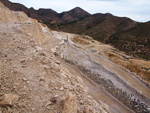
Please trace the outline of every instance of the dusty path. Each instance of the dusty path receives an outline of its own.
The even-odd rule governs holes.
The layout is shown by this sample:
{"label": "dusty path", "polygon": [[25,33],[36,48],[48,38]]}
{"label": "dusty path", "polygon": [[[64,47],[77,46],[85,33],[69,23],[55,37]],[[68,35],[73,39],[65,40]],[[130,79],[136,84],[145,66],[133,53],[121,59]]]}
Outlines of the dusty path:
{"label": "dusty path", "polygon": [[[101,56],[99,56],[90,52],[87,53],[91,56],[91,57],[97,61],[97,63],[99,63],[105,66],[109,69],[111,70],[111,72],[115,73],[123,79],[133,87],[141,92],[149,98],[150,98],[150,90],[137,76],[129,71],[119,66],[114,63],[111,62],[107,59]],[[95,44],[95,46],[99,46],[97,45]]]}
{"label": "dusty path", "polygon": [[88,78],[79,70],[74,66],[71,65],[60,59],[59,60],[64,67],[68,69],[69,69],[69,70],[72,74],[73,75],[77,77],[77,78],[80,77],[82,79],[81,84],[82,82],[84,86],[88,88],[88,91],[90,95],[96,99],[96,101],[100,102],[98,101],[100,101],[106,104],[102,105],[109,108],[107,109],[112,113],[133,113],[133,111],[132,111],[121,103],[116,99],[113,97],[106,91],[105,90],[101,85],[98,85],[92,81]]}
{"label": "dusty path", "polygon": [[[139,79],[136,75],[112,62],[104,57],[100,55],[100,56],[94,53],[95,50],[92,51],[92,48],[88,48],[88,50],[85,46],[79,45],[75,43],[70,40],[70,37],[68,42],[65,42],[63,41],[66,36],[65,35],[67,34],[57,34],[57,32],[56,31],[56,36],[60,39],[62,43],[57,45],[59,46],[58,47],[61,51],[61,56],[66,59],[82,66],[89,70],[93,73],[99,74],[101,77],[107,80],[109,80],[113,83],[115,87],[120,89],[121,91],[126,92],[128,96],[134,95],[133,98],[134,100],[135,98],[135,105],[136,107],[137,102],[143,102],[147,105],[149,106],[150,104],[150,89],[142,82]],[[82,79],[84,83],[85,86],[88,87],[89,94],[93,96],[96,100],[99,100],[104,102],[109,106],[109,110],[111,110],[111,112],[132,112],[130,111],[126,111],[128,108],[125,108],[125,106],[121,104],[125,102],[121,101],[123,100],[119,101],[115,98],[114,98],[110,92],[106,91],[106,89],[99,85],[98,86],[83,74],[82,74],[76,70],[75,70],[71,72],[76,74],[74,75],[79,75]],[[98,45],[97,44],[88,46],[95,46],[96,49]],[[68,69],[72,70],[70,66],[67,66]],[[134,107],[130,107],[131,109],[135,109],[135,107]],[[127,107],[128,105],[128,107],[131,105],[128,103]],[[63,63],[65,64],[63,65],[69,65],[67,64]]]}
{"label": "dusty path", "polygon": [[[113,82],[115,86],[123,90],[128,92],[130,94],[135,94],[135,96],[143,101],[149,105],[150,103],[150,101],[146,99],[143,99],[138,93],[135,93],[135,91],[140,90],[142,90],[143,94],[148,97],[149,97],[150,92],[149,88],[148,88],[132,77],[132,75],[123,78],[122,73],[117,73],[113,71],[111,71],[116,67],[111,64],[107,62],[107,65],[103,65],[104,64],[101,59],[96,57],[96,56],[90,54],[78,48],[78,49],[74,47],[69,44],[68,43],[66,50],[68,53],[68,59],[79,63],[85,67],[86,67],[92,71],[93,72],[99,73],[103,77],[107,79],[109,79]],[[119,68],[115,70],[119,70],[124,71]],[[113,67],[112,70],[110,70],[112,68],[107,68],[110,67]],[[127,73],[128,75],[131,73]],[[107,66],[109,67],[105,67]],[[119,75],[120,74],[122,75]],[[138,89],[139,88],[141,89]]]}

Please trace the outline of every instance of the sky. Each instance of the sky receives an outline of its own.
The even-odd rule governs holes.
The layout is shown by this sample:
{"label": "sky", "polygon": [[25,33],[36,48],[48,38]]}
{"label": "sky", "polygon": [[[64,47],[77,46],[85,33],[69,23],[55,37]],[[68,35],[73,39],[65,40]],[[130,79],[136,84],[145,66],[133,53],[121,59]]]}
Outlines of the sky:
{"label": "sky", "polygon": [[88,12],[92,14],[97,13],[110,13],[116,16],[124,17],[128,17],[136,21],[141,22],[145,22],[150,21],[150,0],[11,0],[9,1],[20,3],[24,5],[29,8],[32,7],[36,9],[43,8],[50,8],[58,12],[59,13],[70,10],[76,7],[80,7]]}

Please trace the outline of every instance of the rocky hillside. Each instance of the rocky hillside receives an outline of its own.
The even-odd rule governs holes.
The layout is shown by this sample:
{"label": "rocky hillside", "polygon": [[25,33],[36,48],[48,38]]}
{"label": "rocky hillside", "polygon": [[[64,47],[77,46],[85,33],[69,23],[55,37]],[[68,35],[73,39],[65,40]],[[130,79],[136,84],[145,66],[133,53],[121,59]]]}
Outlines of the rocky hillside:
{"label": "rocky hillside", "polygon": [[123,51],[125,51],[131,55],[137,56],[137,57],[145,59],[150,60],[150,34],[149,29],[150,31],[150,22],[146,22],[148,23],[140,23],[135,27],[131,29],[118,33],[115,34],[109,37],[109,38],[106,42],[111,44],[115,46],[117,48]]}
{"label": "rocky hillside", "polygon": [[24,13],[11,11],[7,8],[0,2],[0,15],[4,15],[0,17],[0,112],[3,113],[10,112],[15,113],[19,112],[26,113],[26,112],[31,113],[54,113],[58,112],[67,113],[85,113],[94,112],[98,113],[102,112],[106,112],[101,104],[95,101],[94,98],[89,95],[86,88],[84,87],[79,78],[77,78],[70,73],[70,71],[66,68],[57,60],[55,56],[51,50],[55,45],[56,42],[60,42],[54,37],[53,37],[49,29],[41,24],[37,23],[37,21],[27,17]]}
{"label": "rocky hillside", "polygon": [[135,26],[136,26],[137,23],[128,18],[122,18],[114,16],[110,14],[101,14],[99,13],[83,19],[76,22],[65,24],[67,25],[60,26],[60,30],[72,33],[71,32],[84,35],[88,35],[99,41],[103,42],[113,34],[116,33],[126,30]]}

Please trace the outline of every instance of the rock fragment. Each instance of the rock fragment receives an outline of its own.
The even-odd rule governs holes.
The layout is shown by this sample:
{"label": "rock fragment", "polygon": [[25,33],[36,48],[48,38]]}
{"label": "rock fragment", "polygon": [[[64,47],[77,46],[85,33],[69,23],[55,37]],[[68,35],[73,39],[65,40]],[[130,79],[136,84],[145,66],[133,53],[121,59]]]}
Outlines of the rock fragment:
{"label": "rock fragment", "polygon": [[70,93],[65,96],[64,97],[62,103],[63,101],[63,108],[62,113],[77,113],[78,106],[77,105],[75,97]]}
{"label": "rock fragment", "polygon": [[65,89],[62,87],[58,90],[63,91]]}
{"label": "rock fragment", "polygon": [[0,96],[0,106],[4,106],[2,107],[8,106],[12,106],[13,105],[18,101],[19,97],[18,95],[14,94],[2,94],[4,95]]}
{"label": "rock fragment", "polygon": [[51,105],[53,103],[50,101],[48,101],[45,106]]}
{"label": "rock fragment", "polygon": [[60,62],[58,61],[54,62],[59,65],[60,65]]}
{"label": "rock fragment", "polygon": [[23,77],[22,79],[23,81],[27,81],[27,78]]}

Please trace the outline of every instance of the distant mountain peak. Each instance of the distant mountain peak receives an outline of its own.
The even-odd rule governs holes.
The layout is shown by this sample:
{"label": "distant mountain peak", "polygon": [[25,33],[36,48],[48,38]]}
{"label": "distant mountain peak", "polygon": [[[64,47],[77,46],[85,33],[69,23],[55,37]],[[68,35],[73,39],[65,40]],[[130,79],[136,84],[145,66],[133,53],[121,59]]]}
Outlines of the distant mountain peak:
{"label": "distant mountain peak", "polygon": [[32,7],[30,7],[31,10],[36,10]]}
{"label": "distant mountain peak", "polygon": [[83,13],[87,15],[90,15],[90,13],[89,13],[83,9],[79,7],[76,7],[67,12],[74,12],[79,13]]}
{"label": "distant mountain peak", "polygon": [[112,16],[112,14],[110,13],[106,13],[107,16]]}
{"label": "distant mountain peak", "polygon": [[79,10],[86,11],[84,10],[83,9],[79,7],[76,7],[71,10]]}
{"label": "distant mountain peak", "polygon": [[67,23],[79,20],[83,18],[91,16],[91,14],[90,14],[86,11],[79,7],[76,7],[68,11],[60,13],[59,15],[61,19],[62,24],[63,23]]}

